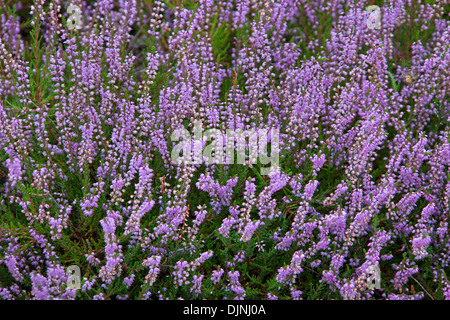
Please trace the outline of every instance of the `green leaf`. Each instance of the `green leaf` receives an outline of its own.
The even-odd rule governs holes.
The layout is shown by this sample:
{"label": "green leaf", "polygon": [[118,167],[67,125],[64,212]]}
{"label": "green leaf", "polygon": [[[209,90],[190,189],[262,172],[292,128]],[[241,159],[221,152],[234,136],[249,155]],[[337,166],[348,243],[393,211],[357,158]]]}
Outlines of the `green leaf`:
{"label": "green leaf", "polygon": [[389,71],[388,72],[389,76],[391,80],[392,85],[395,91],[398,91],[398,87],[394,78],[393,74]]}

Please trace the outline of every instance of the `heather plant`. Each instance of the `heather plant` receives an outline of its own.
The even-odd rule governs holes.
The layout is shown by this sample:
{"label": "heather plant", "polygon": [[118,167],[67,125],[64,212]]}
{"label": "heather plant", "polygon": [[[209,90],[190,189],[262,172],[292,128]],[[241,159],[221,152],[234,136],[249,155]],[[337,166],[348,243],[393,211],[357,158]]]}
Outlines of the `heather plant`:
{"label": "heather plant", "polygon": [[[450,299],[450,236],[449,231],[450,195],[450,5],[448,1],[421,0],[364,1],[276,0],[192,0],[0,1],[0,299],[308,299]],[[203,133],[228,131],[267,132],[267,153],[280,152],[276,167],[247,155],[238,163],[206,161],[176,162],[171,155],[178,146],[173,137],[176,132],[192,137],[187,149],[198,155],[213,142]],[[80,268],[80,288],[72,286],[71,265]],[[242,143],[249,149],[252,141]]]}

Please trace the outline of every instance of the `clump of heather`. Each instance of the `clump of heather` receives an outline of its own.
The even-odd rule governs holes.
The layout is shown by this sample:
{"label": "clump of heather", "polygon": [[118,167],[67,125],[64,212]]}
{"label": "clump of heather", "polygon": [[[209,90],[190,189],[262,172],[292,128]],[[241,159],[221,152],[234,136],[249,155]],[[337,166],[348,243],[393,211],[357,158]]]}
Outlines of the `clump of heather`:
{"label": "clump of heather", "polygon": [[[449,231],[450,191],[450,5],[444,1],[402,0],[379,2],[379,27],[367,8],[373,1],[220,0],[124,1],[0,1],[0,299],[450,299],[450,236]],[[244,155],[242,164],[207,160],[201,154],[214,141],[204,133],[213,132],[267,130],[268,153],[276,151],[275,142],[279,138],[279,165]],[[193,154],[194,162],[172,161],[177,147],[174,131],[193,137],[186,152]],[[80,267],[80,288],[73,288],[67,266]],[[377,269],[379,287],[368,284]],[[80,11],[67,12],[71,4]],[[82,22],[74,27],[74,16]],[[245,148],[254,147],[250,138]]]}

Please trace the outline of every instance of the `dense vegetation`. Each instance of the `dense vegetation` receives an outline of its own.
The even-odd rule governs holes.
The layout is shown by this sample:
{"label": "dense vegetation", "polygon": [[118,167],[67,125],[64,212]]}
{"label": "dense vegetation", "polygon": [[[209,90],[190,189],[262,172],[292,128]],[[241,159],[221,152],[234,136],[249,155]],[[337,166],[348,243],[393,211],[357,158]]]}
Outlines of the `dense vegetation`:
{"label": "dense vegetation", "polygon": [[[450,237],[448,229],[450,206],[450,99],[450,6],[447,1],[411,0],[373,1],[271,0],[128,0],[71,1],[81,9],[82,26],[74,29],[68,1],[0,1],[0,299],[450,299]],[[170,159],[175,143],[170,138],[175,129],[194,130],[193,122],[201,122],[204,129],[277,129],[280,137],[279,167],[262,176],[263,162],[239,164],[206,163],[177,165]],[[81,269],[81,289],[69,287],[66,269],[73,264]],[[380,288],[372,288],[366,283],[372,267],[380,268]],[[380,7],[380,27],[373,28],[370,4]]]}

